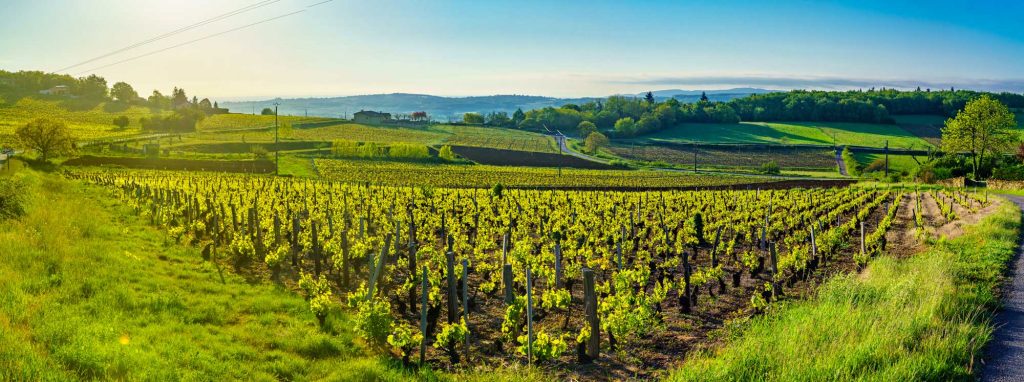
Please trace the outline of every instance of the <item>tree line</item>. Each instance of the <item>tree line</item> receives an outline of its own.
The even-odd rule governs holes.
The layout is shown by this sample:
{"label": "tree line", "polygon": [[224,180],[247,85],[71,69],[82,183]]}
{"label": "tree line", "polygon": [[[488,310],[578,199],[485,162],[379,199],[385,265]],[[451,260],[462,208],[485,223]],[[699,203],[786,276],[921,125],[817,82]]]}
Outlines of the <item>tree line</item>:
{"label": "tree line", "polygon": [[[148,107],[154,112],[152,116],[139,119],[143,130],[158,132],[177,132],[194,131],[196,123],[208,115],[227,113],[228,109],[220,108],[217,102],[211,102],[208,98],[188,97],[184,89],[175,87],[169,96],[155,90],[145,99],[127,82],[117,82],[110,86],[105,78],[95,75],[77,78],[64,74],[48,73],[40,71],[27,71],[11,72],[0,70],[0,101],[4,102],[29,96],[40,96],[40,91],[66,85],[70,96],[81,102],[109,102],[122,106],[141,106]],[[130,122],[123,116],[114,119],[113,124],[125,128]],[[173,111],[168,114],[162,111]]]}
{"label": "tree line", "polygon": [[511,115],[502,111],[487,114],[466,113],[463,118],[464,123],[542,131],[580,132],[582,126],[593,125],[600,131],[609,133],[616,137],[632,137],[672,127],[682,123],[737,123],[741,121],[771,122],[776,121],[823,122],[892,123],[894,115],[929,114],[952,117],[970,101],[986,95],[1011,108],[1024,108],[1024,95],[1012,93],[991,93],[952,89],[936,91],[930,89],[909,91],[873,88],[866,90],[838,91],[815,91],[799,90],[751,95],[726,102],[712,102],[704,95],[695,103],[682,103],[674,99],[657,102],[651,93],[644,97],[613,96],[580,104],[569,104],[526,111],[518,110]]}

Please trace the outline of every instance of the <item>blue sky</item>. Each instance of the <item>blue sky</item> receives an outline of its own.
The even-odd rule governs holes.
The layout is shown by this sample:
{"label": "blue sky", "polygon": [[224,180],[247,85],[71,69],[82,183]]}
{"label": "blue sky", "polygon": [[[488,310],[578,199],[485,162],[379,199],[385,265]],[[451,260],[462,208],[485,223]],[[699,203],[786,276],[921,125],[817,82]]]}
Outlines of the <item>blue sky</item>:
{"label": "blue sky", "polygon": [[[1024,92],[1024,2],[943,1],[919,2],[875,1],[444,1],[336,0],[309,8],[322,0],[276,0],[265,6],[69,70],[72,75],[94,72],[114,81],[128,81],[143,93],[179,85],[192,93],[224,99],[343,95],[402,92],[448,95],[528,94],[559,96],[595,96],[670,88],[705,89],[750,86],[769,88],[858,88],[875,86],[972,88]],[[259,2],[254,0],[182,1],[85,0],[43,0],[4,3],[6,18],[0,25],[0,68],[7,70],[56,70],[176,29]],[[108,64],[302,9],[296,14],[117,65]]]}

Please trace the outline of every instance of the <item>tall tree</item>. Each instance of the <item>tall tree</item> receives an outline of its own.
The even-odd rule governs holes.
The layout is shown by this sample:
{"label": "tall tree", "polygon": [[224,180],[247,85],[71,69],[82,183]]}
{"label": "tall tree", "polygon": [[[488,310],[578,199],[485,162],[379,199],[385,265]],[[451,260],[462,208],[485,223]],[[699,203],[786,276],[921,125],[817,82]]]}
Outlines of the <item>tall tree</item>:
{"label": "tall tree", "polygon": [[138,98],[138,94],[131,85],[124,82],[117,82],[112,86],[110,94],[113,98],[120,102],[128,103],[133,102]]}
{"label": "tall tree", "polygon": [[648,91],[645,96],[645,100],[646,100],[648,104],[653,105],[655,102],[655,98],[652,92]]}
{"label": "tall tree", "polygon": [[979,164],[983,162],[987,154],[1009,151],[1019,139],[1012,129],[1016,126],[1015,116],[1005,105],[987,95],[969,101],[961,111],[953,118],[947,120],[945,126],[942,130],[942,148],[949,153],[964,152],[971,154],[974,175],[976,178]]}
{"label": "tall tree", "polygon": [[74,152],[74,139],[69,128],[61,121],[45,118],[38,118],[17,129],[16,134],[23,146],[39,153],[43,162],[52,156]]}

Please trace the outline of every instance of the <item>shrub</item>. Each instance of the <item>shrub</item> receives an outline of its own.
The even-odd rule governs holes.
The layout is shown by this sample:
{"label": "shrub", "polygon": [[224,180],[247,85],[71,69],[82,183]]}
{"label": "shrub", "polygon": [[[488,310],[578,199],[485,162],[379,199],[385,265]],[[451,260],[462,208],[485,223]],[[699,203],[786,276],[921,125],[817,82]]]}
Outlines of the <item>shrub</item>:
{"label": "shrub", "polygon": [[395,159],[428,159],[431,157],[427,146],[423,145],[408,143],[393,143],[388,150],[388,157]]}
{"label": "shrub", "polygon": [[590,153],[595,153],[602,147],[606,147],[609,143],[609,139],[605,135],[598,132],[592,132],[586,137],[585,142],[585,150]]}
{"label": "shrub", "polygon": [[23,215],[25,211],[23,206],[26,193],[25,186],[23,182],[14,178],[0,178],[0,219],[14,218]]}
{"label": "shrub", "polygon": [[1002,167],[994,169],[992,176],[993,179],[1003,180],[1016,181],[1024,180],[1024,166],[1019,165],[1015,166]]}
{"label": "shrub", "polygon": [[777,162],[773,161],[768,162],[763,164],[760,168],[760,172],[764,174],[773,175],[778,175],[781,173],[781,169]]}
{"label": "shrub", "polygon": [[443,145],[440,149],[438,154],[439,158],[448,161],[457,161],[457,156],[452,150],[451,145]]}
{"label": "shrub", "polygon": [[358,154],[359,145],[357,141],[343,140],[334,140],[332,143],[331,151],[334,156],[339,157],[356,157]]}
{"label": "shrub", "polygon": [[253,155],[258,159],[264,159],[268,157],[269,153],[269,152],[264,146],[260,145],[253,145],[250,150]]}

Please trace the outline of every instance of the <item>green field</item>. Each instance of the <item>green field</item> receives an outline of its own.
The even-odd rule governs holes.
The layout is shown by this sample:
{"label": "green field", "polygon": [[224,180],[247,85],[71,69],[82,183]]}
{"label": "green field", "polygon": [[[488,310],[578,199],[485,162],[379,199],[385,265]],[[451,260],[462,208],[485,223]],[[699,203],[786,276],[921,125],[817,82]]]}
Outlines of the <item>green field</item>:
{"label": "green field", "polygon": [[[139,132],[141,118],[152,116],[152,111],[144,107],[125,107],[111,103],[102,103],[83,110],[70,110],[57,101],[41,100],[30,98],[23,98],[13,105],[0,105],[0,141],[6,136],[13,136],[16,129],[37,118],[46,117],[65,121],[77,140],[86,140],[133,135]],[[127,116],[131,124],[123,131],[113,124],[113,119],[120,116]]]}
{"label": "green field", "polygon": [[908,148],[913,147],[921,148],[931,146],[926,141],[895,125],[886,125],[851,123],[811,123],[799,122],[779,123],[746,122],[737,124],[684,124],[647,135],[638,140],[656,142],[746,143],[777,144],[806,144],[832,146],[834,137],[836,145],[847,145],[877,147],[883,147],[888,139],[890,147]]}
{"label": "green field", "polygon": [[[888,155],[890,171],[901,172],[905,171],[910,173],[920,165],[910,155],[892,155]],[[854,157],[862,166],[866,166],[877,160],[885,158],[885,154],[869,153],[855,153]],[[928,160],[923,156],[919,156],[918,159],[922,161],[922,162]]]}

